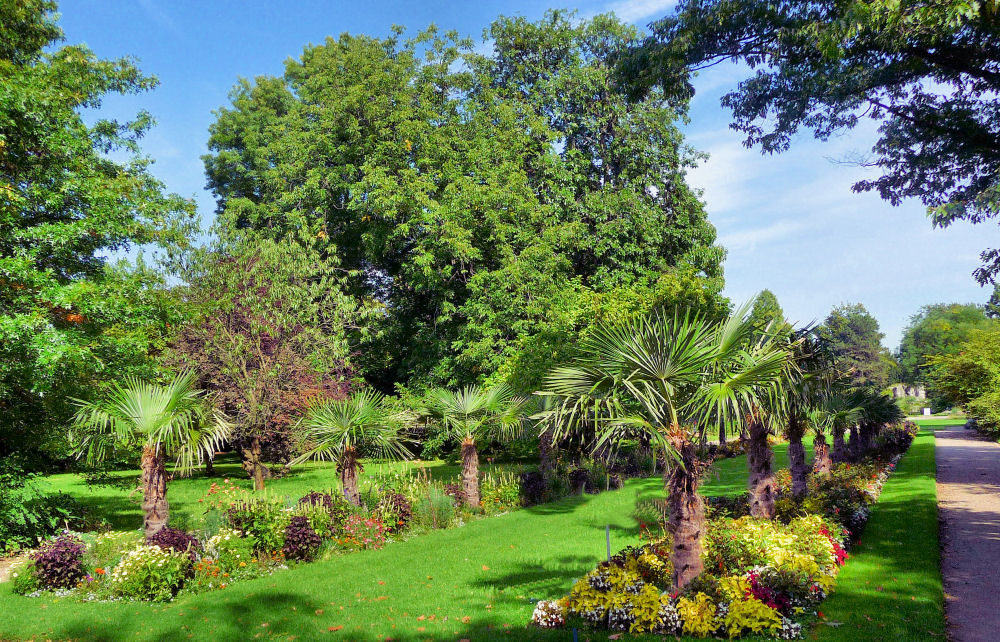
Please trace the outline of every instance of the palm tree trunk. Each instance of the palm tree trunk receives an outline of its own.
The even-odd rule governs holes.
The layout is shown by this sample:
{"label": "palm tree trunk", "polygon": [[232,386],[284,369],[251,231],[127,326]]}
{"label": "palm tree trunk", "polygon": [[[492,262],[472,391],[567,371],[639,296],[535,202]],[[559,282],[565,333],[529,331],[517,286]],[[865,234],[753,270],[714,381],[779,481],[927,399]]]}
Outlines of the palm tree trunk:
{"label": "palm tree trunk", "polygon": [[346,447],[342,456],[338,468],[343,488],[344,497],[351,504],[355,506],[361,506],[361,501],[358,480],[358,463],[356,451],[351,447]]}
{"label": "palm tree trunk", "polygon": [[863,453],[863,446],[858,425],[856,424],[851,426],[850,431],[850,440],[848,444],[848,448],[849,456],[851,461],[858,461],[861,457]]}
{"label": "palm tree trunk", "polygon": [[544,479],[550,479],[552,472],[552,451],[554,446],[552,436],[552,432],[548,429],[542,431],[539,437],[539,443],[540,471]]}
{"label": "palm tree trunk", "polygon": [[725,446],[727,442],[726,441],[727,436],[726,431],[725,425],[720,423],[719,432],[719,444],[720,448]]}
{"label": "palm tree trunk", "polygon": [[776,513],[774,496],[775,482],[773,467],[773,451],[767,440],[768,432],[762,421],[755,419],[751,422],[749,429],[748,458],[749,475],[748,484],[750,495],[750,513],[753,517],[765,519],[773,519]]}
{"label": "palm tree trunk", "polygon": [[834,428],[833,433],[832,463],[841,463],[847,460],[848,454],[844,438],[844,428]]}
{"label": "palm tree trunk", "polygon": [[818,434],[814,440],[814,462],[813,467],[815,474],[826,478],[830,477],[832,470],[832,464],[829,447],[824,434]]}
{"label": "palm tree trunk", "polygon": [[672,438],[674,447],[680,455],[680,461],[666,467],[664,475],[668,514],[667,529],[672,537],[671,561],[673,566],[673,586],[679,591],[704,570],[702,558],[702,540],[706,524],[705,505],[697,490],[700,482],[695,447],[691,442],[681,437]]}
{"label": "palm tree trunk", "polygon": [[167,477],[164,454],[161,446],[145,446],[142,451],[141,466],[141,480],[143,491],[142,509],[144,513],[143,528],[147,539],[154,535],[167,525],[169,516],[169,507],[166,497],[166,487]]}
{"label": "palm tree trunk", "polygon": [[480,507],[480,492],[478,474],[479,458],[474,438],[468,435],[463,441],[461,446],[462,464],[462,481],[466,504],[469,507],[474,509]]}
{"label": "palm tree trunk", "polygon": [[804,428],[797,415],[793,414],[789,419],[787,432],[789,441],[788,451],[792,484],[792,492],[795,497],[802,498],[808,493],[808,472],[803,441]]}
{"label": "palm tree trunk", "polygon": [[206,459],[206,463],[205,474],[210,477],[214,475],[214,459],[215,453],[210,451]]}

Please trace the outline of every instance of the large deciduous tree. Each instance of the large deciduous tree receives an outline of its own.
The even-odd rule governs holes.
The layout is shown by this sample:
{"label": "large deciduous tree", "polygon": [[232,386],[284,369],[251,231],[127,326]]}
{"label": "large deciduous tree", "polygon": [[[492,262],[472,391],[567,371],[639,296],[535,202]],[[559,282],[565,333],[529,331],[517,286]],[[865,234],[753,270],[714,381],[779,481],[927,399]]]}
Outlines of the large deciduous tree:
{"label": "large deciduous tree", "polygon": [[[751,74],[721,100],[733,113],[732,127],[746,135],[745,144],[771,154],[787,150],[799,129],[807,129],[823,141],[868,119],[878,124],[877,141],[861,163],[879,170],[879,177],[856,182],[854,191],[875,191],[892,204],[916,197],[928,206],[935,226],[946,226],[958,220],[983,222],[1000,215],[1000,108],[995,98],[1000,89],[1000,13],[995,2],[858,0],[848,1],[683,0],[672,15],[652,24],[653,34],[623,59],[623,71],[635,96],[658,86],[684,102],[693,94],[692,73],[730,60],[750,66]],[[980,283],[992,282],[1000,269],[1000,249],[986,249],[975,275]]]}
{"label": "large deciduous tree", "polygon": [[167,324],[176,320],[174,308],[162,289],[162,279],[146,265],[109,265],[108,255],[148,243],[171,249],[184,244],[193,223],[193,204],[163,191],[163,185],[149,173],[149,160],[140,155],[137,140],[151,127],[151,115],[142,112],[131,121],[96,119],[89,125],[80,112],[98,108],[105,97],[147,91],[157,84],[127,59],[102,60],[82,45],[62,45],[63,33],[56,24],[53,1],[0,2],[0,385],[0,457],[25,444],[48,447],[73,412],[68,397],[81,396],[122,375],[150,376],[153,366],[151,358],[162,346]]}
{"label": "large deciduous tree", "polygon": [[377,324],[370,324],[357,361],[364,377],[385,392],[398,383],[427,386],[483,383],[497,371],[522,393],[535,389],[547,368],[567,354],[582,331],[599,319],[648,310],[659,302],[679,302],[721,315],[722,251],[697,195],[685,184],[684,172],[697,161],[675,125],[677,115],[658,94],[630,104],[613,88],[611,53],[638,40],[637,31],[607,16],[579,21],[562,12],[551,12],[538,22],[502,17],[488,29],[492,52],[477,54],[470,42],[431,30],[404,41],[398,32],[384,39],[347,35],[305,49],[299,58],[287,62],[284,75],[240,82],[212,125],[206,167],[223,226],[278,238],[303,222],[324,236],[347,276],[344,291],[358,301],[382,305]]}
{"label": "large deciduous tree", "polygon": [[898,356],[903,381],[912,384],[926,384],[929,370],[928,361],[929,357],[955,354],[969,337],[971,331],[975,329],[987,329],[993,324],[983,307],[975,304],[956,304],[926,305],[912,317],[902,336]]}
{"label": "large deciduous tree", "polygon": [[844,304],[833,308],[817,331],[830,353],[833,367],[848,376],[854,386],[870,386],[881,388],[889,383],[890,375],[895,365],[891,356],[881,343],[884,336],[880,331],[877,319],[861,304]]}

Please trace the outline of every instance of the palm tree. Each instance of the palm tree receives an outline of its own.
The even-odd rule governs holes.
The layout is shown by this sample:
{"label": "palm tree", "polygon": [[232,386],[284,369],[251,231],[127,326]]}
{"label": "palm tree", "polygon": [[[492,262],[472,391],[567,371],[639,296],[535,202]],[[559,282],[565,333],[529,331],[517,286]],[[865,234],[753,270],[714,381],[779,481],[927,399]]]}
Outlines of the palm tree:
{"label": "palm tree", "polygon": [[199,465],[218,448],[231,432],[231,426],[221,414],[208,409],[203,393],[194,387],[195,375],[190,371],[182,371],[167,385],[144,382],[136,378],[127,378],[123,384],[115,384],[106,398],[95,401],[73,400],[78,407],[73,422],[73,440],[79,440],[78,455],[85,455],[89,465],[103,460],[116,448],[141,448],[141,480],[143,492],[144,532],[149,538],[168,524],[169,507],[166,497],[167,487],[166,457],[175,456],[175,470],[182,474]]}
{"label": "palm tree", "polygon": [[826,392],[830,359],[824,346],[812,327],[808,327],[795,331],[790,337],[792,348],[792,358],[798,368],[790,370],[786,388],[787,392],[787,403],[785,407],[785,435],[789,442],[788,453],[793,495],[800,498],[808,493],[808,471],[803,440],[810,423],[809,411],[822,401]]}
{"label": "palm tree", "polygon": [[[814,444],[814,471],[825,478],[830,476],[833,463],[841,461],[846,453],[843,436],[846,429],[857,422],[862,410],[863,397],[855,390],[834,383],[827,391],[821,404],[810,411],[809,421],[816,433]],[[825,437],[828,432],[833,435],[834,450],[832,454]]]}
{"label": "palm tree", "polygon": [[771,344],[748,349],[756,331],[747,318],[749,306],[744,307],[720,324],[677,309],[671,314],[661,310],[614,325],[600,325],[580,344],[580,355],[567,366],[556,368],[546,377],[543,395],[556,397],[558,401],[546,417],[557,438],[588,426],[597,429],[596,446],[616,446],[626,439],[643,438],[670,462],[663,475],[668,504],[668,529],[672,537],[673,584],[680,589],[702,572],[702,538],[705,527],[705,505],[697,490],[701,476],[694,443],[699,431],[685,426],[713,423],[728,424],[741,421],[749,409],[759,405],[781,375],[787,360],[787,353]]}
{"label": "palm tree", "polygon": [[438,421],[448,433],[461,440],[462,472],[463,489],[467,506],[478,509],[480,502],[477,440],[509,441],[518,437],[523,430],[527,400],[516,395],[505,383],[488,389],[473,384],[457,391],[435,389],[428,392],[424,400],[424,413]]}
{"label": "palm tree", "polygon": [[895,400],[885,394],[880,393],[874,390],[869,390],[866,394],[866,398],[862,406],[858,433],[859,441],[856,451],[852,450],[855,458],[859,458],[873,448],[875,440],[883,426],[902,420],[904,416]]}
{"label": "palm tree", "polygon": [[400,431],[407,421],[407,415],[390,407],[382,394],[369,388],[355,393],[345,399],[328,401],[311,407],[300,424],[304,430],[303,439],[307,450],[289,464],[295,465],[311,459],[335,461],[346,500],[357,507],[361,504],[358,475],[363,470],[362,457],[378,460],[404,460],[412,456]]}

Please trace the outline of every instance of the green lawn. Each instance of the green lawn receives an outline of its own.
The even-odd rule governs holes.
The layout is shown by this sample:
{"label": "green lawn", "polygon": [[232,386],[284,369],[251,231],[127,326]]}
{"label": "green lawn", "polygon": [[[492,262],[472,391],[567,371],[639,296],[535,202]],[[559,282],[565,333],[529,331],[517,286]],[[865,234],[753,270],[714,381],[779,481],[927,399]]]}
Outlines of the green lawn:
{"label": "green lawn", "polygon": [[[43,488],[51,492],[59,491],[70,494],[91,510],[107,519],[113,528],[123,530],[138,528],[143,520],[140,505],[141,496],[136,492],[110,486],[87,486],[82,477],[76,474],[66,473],[45,477]],[[167,497],[170,505],[171,525],[182,528],[195,527],[202,510],[198,500],[204,497],[212,482],[222,483],[225,478],[245,489],[252,489],[252,484],[234,455],[226,455],[216,464],[214,476],[210,477],[199,471],[189,478],[177,478],[169,484]],[[289,474],[266,482],[265,491],[268,495],[296,500],[310,491],[340,488],[335,466],[327,462],[308,462],[293,468]],[[423,469],[434,479],[457,482],[461,466],[438,460],[395,463],[367,463],[361,480],[406,469]],[[519,468],[516,463],[493,465],[483,461],[482,471],[513,470]],[[113,476],[131,480],[138,486],[138,471],[120,471]]]}
{"label": "green lawn", "polygon": [[948,424],[931,420],[920,423],[923,429],[889,481],[858,545],[838,578],[837,591],[820,606],[826,620],[818,624],[808,638],[828,642],[864,640],[944,640],[943,592],[939,558],[937,501],[935,479],[934,429]]}
{"label": "green lawn", "polygon": [[[560,597],[605,555],[604,527],[611,525],[613,550],[638,542],[638,525],[630,515],[637,500],[662,495],[660,479],[632,480],[620,491],[573,498],[500,516],[476,520],[460,528],[437,531],[392,544],[379,551],[367,551],[304,566],[219,591],[183,598],[165,605],[111,603],[93,606],[55,598],[29,599],[13,595],[7,585],[0,585],[0,639],[40,639],[165,640],[169,639],[242,640],[251,637],[284,639],[417,640],[568,639],[569,632],[525,629],[535,599]],[[871,554],[889,555],[900,586],[885,584],[907,601],[910,590],[916,599],[906,606],[923,628],[934,623],[922,615],[930,609],[940,612],[940,581],[926,583],[922,566],[910,558],[925,545],[912,551],[901,545],[875,546],[887,520],[880,506],[866,533],[860,553],[847,565],[836,595],[847,594],[823,604],[828,617],[854,607],[846,600],[855,595],[852,586],[870,579],[861,571],[876,563]],[[927,489],[923,474],[928,446],[933,471],[932,435],[922,434],[914,453],[885,487],[891,513]],[[746,461],[741,457],[720,462],[704,489],[709,494],[736,493],[743,489]],[[848,612],[841,620],[852,625],[853,638],[846,629],[821,626],[820,635],[843,633],[846,639],[859,639]],[[608,632],[581,632],[581,640],[606,640]],[[786,446],[776,446],[776,465],[787,466]],[[288,484],[289,494],[303,480],[283,479],[273,485]],[[893,628],[897,639],[920,639]],[[887,600],[891,596],[874,586],[868,589]],[[900,539],[895,531],[886,530],[893,543]],[[884,604],[878,615],[891,619]],[[936,548],[932,565],[936,574]],[[898,563],[893,555],[906,555]]]}

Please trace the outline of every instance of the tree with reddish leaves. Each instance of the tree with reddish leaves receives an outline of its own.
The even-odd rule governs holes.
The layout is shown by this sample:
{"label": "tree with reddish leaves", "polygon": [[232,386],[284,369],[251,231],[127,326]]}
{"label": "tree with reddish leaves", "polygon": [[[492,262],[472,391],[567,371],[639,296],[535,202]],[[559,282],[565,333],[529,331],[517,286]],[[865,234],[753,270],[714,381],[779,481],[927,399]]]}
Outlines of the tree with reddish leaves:
{"label": "tree with reddish leaves", "polygon": [[235,424],[231,445],[240,455],[244,467],[259,491],[270,473],[267,463],[286,463],[294,456],[296,424],[309,405],[318,401],[344,399],[351,389],[350,334],[360,308],[351,300],[341,295],[336,267],[323,251],[321,237],[314,237],[315,246],[300,238],[297,243],[241,238],[196,257],[187,289],[189,302],[195,310],[192,321],[179,330],[173,343],[173,359],[196,370],[201,386],[212,392],[217,405]]}

